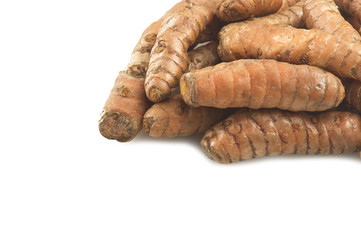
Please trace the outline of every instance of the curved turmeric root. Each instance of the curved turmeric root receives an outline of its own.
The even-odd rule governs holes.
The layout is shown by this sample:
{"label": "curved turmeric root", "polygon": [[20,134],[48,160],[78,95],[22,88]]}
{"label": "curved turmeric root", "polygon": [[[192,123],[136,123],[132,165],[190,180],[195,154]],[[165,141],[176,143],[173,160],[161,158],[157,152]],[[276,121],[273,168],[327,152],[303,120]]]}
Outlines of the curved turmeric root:
{"label": "curved turmeric root", "polygon": [[306,0],[303,9],[305,22],[308,29],[318,29],[334,35],[345,41],[356,42],[361,43],[361,36],[342,16],[333,0]]}
{"label": "curved turmeric root", "polygon": [[350,104],[357,112],[361,113],[361,82],[355,81],[348,79],[347,80],[343,80],[343,81],[345,88],[346,94],[345,98],[346,102]]}
{"label": "curved turmeric root", "polygon": [[295,28],[288,26],[235,23],[224,27],[219,34],[220,44],[218,50],[219,55],[223,61],[232,61],[237,59],[246,58],[274,59],[295,64],[307,64],[325,69],[335,74],[340,77],[345,77],[355,79],[361,81],[361,44],[343,41],[340,37],[316,29],[308,30]]}
{"label": "curved turmeric root", "polygon": [[169,10],[165,15],[156,22],[152,23],[143,33],[132,54],[127,70],[119,73],[112,91],[104,107],[99,123],[99,131],[105,138],[117,140],[123,142],[130,141],[138,134],[141,129],[143,115],[150,105],[144,91],[144,78],[148,67],[150,52],[155,42],[155,39],[162,22],[172,13],[185,6],[185,1],[182,1]]}
{"label": "curved turmeric root", "polygon": [[225,22],[233,22],[243,20],[251,17],[255,17],[267,15],[277,12],[283,4],[283,0],[218,0],[217,7],[217,14],[218,18]]}
{"label": "curved turmeric root", "polygon": [[258,157],[277,155],[300,154],[307,154],[314,155],[318,154],[325,155],[357,152],[361,150],[361,117],[356,114],[345,112],[337,112],[337,111],[313,114],[309,114],[302,112],[294,113],[276,110],[241,110],[222,122],[216,125],[206,132],[201,142],[202,149],[206,153],[208,157],[221,163],[231,163]]}
{"label": "curved turmeric root", "polygon": [[152,102],[159,102],[168,98],[179,84],[179,79],[188,68],[189,59],[187,53],[189,47],[193,45],[199,35],[208,25],[214,21],[215,9],[215,0],[195,0],[193,1],[186,1],[186,6],[175,13],[165,20],[157,36],[156,41],[151,53],[150,63],[145,82],[145,88],[147,96]]}
{"label": "curved turmeric root", "polygon": [[[154,104],[144,115],[143,124],[143,128],[150,136],[160,138],[171,138],[181,136],[188,136],[203,133],[216,123],[220,121],[230,114],[232,110],[227,110],[204,107],[195,108],[185,104],[180,94],[175,94],[167,100],[163,102]],[[220,62],[217,52],[218,42],[211,42],[190,52],[189,53],[190,64],[189,65],[189,71],[199,69],[216,64]]]}
{"label": "curved turmeric root", "polygon": [[339,79],[332,74],[318,68],[306,65],[293,65],[273,60],[239,60],[228,63],[222,63],[215,66],[206,68],[188,73],[183,76],[180,83],[180,90],[185,102],[189,105],[194,106],[202,106],[222,108],[237,107],[246,107],[254,109],[265,108],[276,108],[294,111],[321,111],[338,106],[344,98],[344,89]]}

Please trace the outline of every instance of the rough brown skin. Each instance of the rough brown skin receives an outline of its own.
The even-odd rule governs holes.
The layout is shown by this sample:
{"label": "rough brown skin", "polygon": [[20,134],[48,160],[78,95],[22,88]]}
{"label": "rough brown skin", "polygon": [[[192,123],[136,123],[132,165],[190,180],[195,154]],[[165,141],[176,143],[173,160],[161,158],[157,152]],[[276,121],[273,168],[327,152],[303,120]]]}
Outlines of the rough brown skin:
{"label": "rough brown skin", "polygon": [[[144,115],[143,124],[143,128],[150,136],[158,138],[171,138],[181,136],[188,136],[203,133],[216,123],[220,121],[230,114],[231,114],[231,110],[226,110],[204,107],[195,108],[185,104],[180,94],[176,94],[163,102],[154,104]],[[189,52],[189,56],[190,62],[188,71],[199,69],[219,63],[220,60],[217,54],[218,42],[211,42],[194,50]]]}
{"label": "rough brown skin", "polygon": [[361,82],[350,80],[350,79],[342,80],[345,87],[346,92],[345,101],[351,105],[357,112],[361,113]]}
{"label": "rough brown skin", "polygon": [[361,36],[342,16],[333,0],[306,0],[303,9],[305,22],[308,29],[318,29],[337,36],[344,41],[356,42],[360,44],[361,42]]}
{"label": "rough brown skin", "polygon": [[306,64],[319,67],[329,71],[340,77],[356,79],[361,81],[361,44],[343,41],[340,37],[315,29],[308,30],[295,28],[288,26],[235,23],[224,27],[219,34],[220,43],[218,49],[219,55],[223,61],[233,61],[237,59],[246,58],[274,59],[295,64]]}
{"label": "rough brown skin", "polygon": [[159,102],[168,98],[179,84],[179,79],[188,68],[188,56],[187,51],[195,42],[199,35],[208,25],[214,21],[216,5],[214,0],[204,0],[192,1],[186,1],[186,6],[175,13],[165,20],[162,25],[157,36],[155,44],[151,52],[151,56],[149,65],[149,69],[146,76],[145,85],[146,94],[149,99],[154,102]]}
{"label": "rough brown skin", "polygon": [[144,116],[143,125],[144,130],[151,136],[157,138],[170,138],[195,135],[203,133],[216,123],[222,120],[230,114],[232,110],[228,109],[220,109],[204,107],[199,107],[195,108],[185,104],[180,94],[176,94],[171,97],[167,101],[155,104],[148,110]]}
{"label": "rough brown skin", "polygon": [[146,97],[144,90],[144,81],[145,73],[147,70],[151,50],[155,42],[155,39],[162,22],[174,12],[184,7],[186,1],[182,1],[169,10],[165,15],[156,22],[153,23],[145,30],[133,51],[127,70],[119,73],[112,91],[104,107],[99,123],[99,132],[106,138],[111,139],[115,139],[121,142],[131,141],[141,130],[143,115],[150,105],[150,103]]}
{"label": "rough brown skin", "polygon": [[271,14],[276,12],[280,9],[283,4],[283,0],[218,0],[217,5],[217,17],[221,20],[228,23],[242,20],[253,17],[257,17]]}
{"label": "rough brown skin", "polygon": [[144,91],[144,81],[140,78],[133,77],[124,72],[120,72],[104,108],[99,124],[100,133],[105,137],[109,139],[114,139],[123,142],[132,140],[138,133],[141,129],[143,116],[149,106],[149,102]]}
{"label": "rough brown skin", "polygon": [[342,12],[348,13],[349,15],[354,16],[361,21],[361,0],[334,0],[334,1]]}
{"label": "rough brown skin", "polygon": [[305,65],[294,65],[273,60],[240,60],[228,63],[222,63],[215,66],[206,68],[188,73],[183,76],[180,83],[180,90],[185,102],[189,105],[194,106],[202,106],[222,108],[246,107],[254,109],[265,108],[277,108],[285,110],[298,111],[323,111],[338,106],[342,101],[344,97],[344,89],[340,80],[332,74],[316,67]]}
{"label": "rough brown skin", "polygon": [[241,110],[213,127],[206,132],[201,142],[202,149],[206,153],[208,157],[221,163],[230,163],[253,158],[266,156],[294,154],[325,155],[357,152],[361,150],[361,117],[357,114],[346,112],[339,112],[335,111],[315,114],[310,114],[303,112],[294,113],[272,109],[270,110]]}

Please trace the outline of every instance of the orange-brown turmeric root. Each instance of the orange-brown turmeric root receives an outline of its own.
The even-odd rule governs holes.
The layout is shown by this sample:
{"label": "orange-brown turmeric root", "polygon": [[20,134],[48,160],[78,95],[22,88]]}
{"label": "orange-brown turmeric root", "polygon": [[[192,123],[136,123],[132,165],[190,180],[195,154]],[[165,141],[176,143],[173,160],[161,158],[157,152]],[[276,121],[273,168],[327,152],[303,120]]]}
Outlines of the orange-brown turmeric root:
{"label": "orange-brown turmeric root", "polygon": [[208,25],[214,21],[216,5],[214,0],[186,1],[186,6],[175,13],[165,20],[162,25],[157,36],[156,41],[151,53],[149,68],[146,76],[145,85],[146,94],[151,101],[156,102],[162,101],[169,97],[179,84],[179,79],[188,68],[189,61],[187,51],[195,42],[199,35]]}
{"label": "orange-brown turmeric root", "polygon": [[314,155],[318,154],[325,155],[357,152],[361,150],[361,117],[357,114],[346,112],[339,112],[335,111],[315,114],[310,114],[303,112],[294,113],[272,109],[270,110],[241,110],[213,127],[206,132],[201,142],[202,149],[208,157],[221,163],[231,163],[258,157],[277,155],[300,154],[305,154]]}
{"label": "orange-brown turmeric root", "polygon": [[123,142],[132,140],[142,128],[142,118],[149,106],[149,102],[144,91],[144,83],[143,79],[130,76],[124,72],[121,72],[116,80],[116,81],[109,97],[105,105],[99,124],[99,129],[101,134],[108,139],[113,139]]}
{"label": "orange-brown turmeric root", "polygon": [[318,29],[334,35],[345,41],[356,42],[361,43],[361,36],[342,16],[333,0],[306,0],[303,9],[305,22],[308,29]]}
{"label": "orange-brown turmeric root", "polygon": [[195,135],[203,133],[216,123],[222,120],[233,112],[229,109],[222,109],[203,107],[199,107],[195,108],[185,104],[180,94],[175,94],[166,101],[164,102],[154,104],[146,113],[144,116],[143,125],[143,129],[151,136],[157,138],[170,138]]}
{"label": "orange-brown turmeric root", "polygon": [[143,33],[140,39],[134,49],[132,53],[130,61],[127,68],[127,73],[132,76],[139,77],[145,77],[148,67],[150,59],[150,53],[156,41],[156,37],[163,22],[166,19],[171,15],[178,11],[186,6],[186,0],[182,0],[182,1],[178,3],[164,14],[159,20],[151,24]]}
{"label": "orange-brown turmeric root", "polygon": [[149,63],[150,52],[155,42],[155,38],[164,19],[177,10],[185,6],[185,1],[182,1],[169,10],[165,15],[156,22],[152,23],[144,32],[132,53],[130,61],[126,71],[120,72],[116,80],[112,91],[104,107],[99,123],[99,132],[106,138],[111,139],[115,139],[122,142],[130,141],[138,134],[142,126],[142,119],[145,112],[149,107],[150,103],[146,97],[144,90],[144,79]]}
{"label": "orange-brown turmeric root", "polygon": [[188,73],[183,76],[180,83],[180,90],[185,102],[189,105],[194,106],[202,106],[222,108],[246,107],[254,109],[265,108],[276,108],[294,111],[321,111],[338,106],[342,101],[344,97],[344,89],[339,79],[334,75],[316,67],[305,65],[294,65],[273,60],[239,60],[228,63],[222,63],[215,66],[206,68]]}
{"label": "orange-brown turmeric root", "polygon": [[355,79],[361,81],[361,44],[343,41],[340,37],[315,29],[307,30],[294,28],[290,26],[266,25],[239,23],[234,23],[223,28],[219,34],[220,42],[218,50],[219,55],[223,61],[232,61],[237,59],[246,58],[275,59],[281,61],[297,64],[306,64],[319,67],[329,71],[340,77],[345,77]]}
{"label": "orange-brown turmeric root", "polygon": [[348,79],[344,80],[343,81],[345,88],[346,93],[345,100],[348,103],[353,107],[353,109],[360,113],[361,113],[361,82],[355,81]]}
{"label": "orange-brown turmeric root", "polygon": [[218,18],[225,22],[233,22],[243,20],[251,17],[255,17],[267,15],[277,12],[283,4],[283,0],[218,0],[217,5],[217,14]]}
{"label": "orange-brown turmeric root", "polygon": [[[160,138],[171,138],[181,136],[188,136],[203,133],[216,123],[224,119],[227,115],[231,114],[231,110],[226,110],[204,107],[195,108],[185,104],[180,94],[176,94],[163,102],[154,104],[144,115],[143,124],[143,128],[150,136]],[[189,56],[190,62],[188,71],[199,69],[216,64],[220,62],[217,52],[217,42],[212,42],[207,44],[189,52]]]}

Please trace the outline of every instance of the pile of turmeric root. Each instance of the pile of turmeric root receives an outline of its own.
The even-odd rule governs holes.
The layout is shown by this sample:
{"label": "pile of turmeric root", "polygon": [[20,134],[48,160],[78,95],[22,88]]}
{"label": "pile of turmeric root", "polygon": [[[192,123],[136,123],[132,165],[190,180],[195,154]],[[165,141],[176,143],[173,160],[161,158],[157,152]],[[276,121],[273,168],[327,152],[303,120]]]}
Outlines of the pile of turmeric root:
{"label": "pile of turmeric root", "polygon": [[133,52],[127,69],[119,73],[99,121],[99,130],[104,137],[122,142],[131,141],[143,128],[151,137],[168,138],[204,134],[201,146],[207,157],[222,163],[230,163],[263,156],[294,154],[341,154],[361,151],[361,20],[361,0],[182,0],[144,31]]}

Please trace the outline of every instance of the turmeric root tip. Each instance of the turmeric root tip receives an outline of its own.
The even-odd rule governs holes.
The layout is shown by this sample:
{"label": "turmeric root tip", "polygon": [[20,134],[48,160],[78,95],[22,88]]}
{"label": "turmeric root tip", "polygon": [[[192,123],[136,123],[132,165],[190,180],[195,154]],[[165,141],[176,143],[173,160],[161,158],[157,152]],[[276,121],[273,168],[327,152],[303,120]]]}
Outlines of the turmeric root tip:
{"label": "turmeric root tip", "polygon": [[105,138],[112,139],[122,142],[126,142],[131,140],[136,136],[139,131],[138,123],[137,122],[121,113],[114,112],[112,113],[105,113],[102,117],[99,122],[99,130],[100,132]]}

